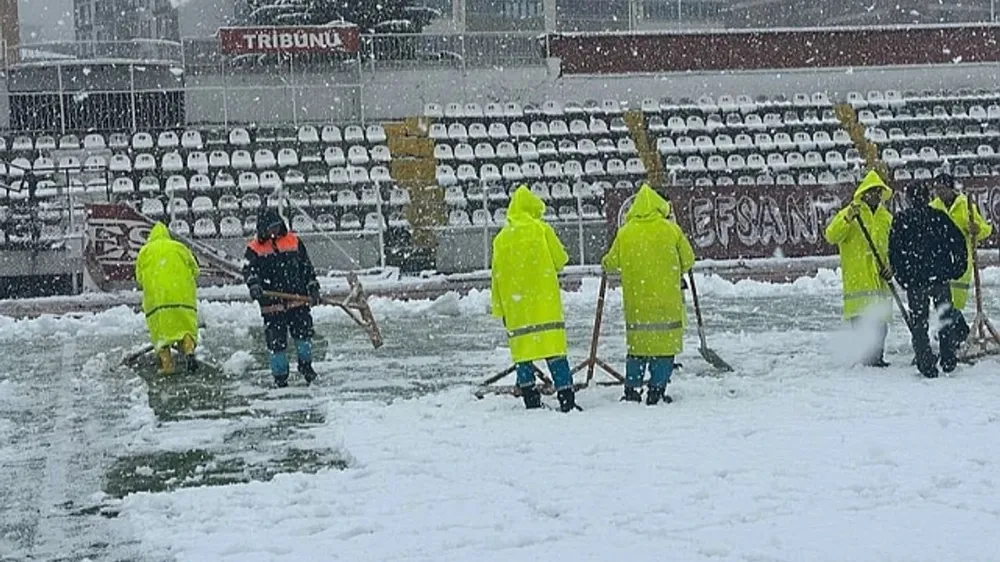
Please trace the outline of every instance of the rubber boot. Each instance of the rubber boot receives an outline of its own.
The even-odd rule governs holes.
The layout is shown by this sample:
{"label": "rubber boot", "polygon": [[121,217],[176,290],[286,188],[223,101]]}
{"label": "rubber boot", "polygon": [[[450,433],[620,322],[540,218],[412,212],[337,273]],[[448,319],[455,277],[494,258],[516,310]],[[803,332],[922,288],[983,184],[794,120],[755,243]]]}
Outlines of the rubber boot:
{"label": "rubber boot", "polygon": [[304,378],[307,385],[309,385],[317,378],[317,374],[312,365],[312,346],[310,340],[296,340],[297,366],[297,370]]}
{"label": "rubber boot", "polygon": [[278,388],[283,388],[288,386],[288,379],[289,367],[287,355],[285,351],[272,352],[270,359],[270,364],[275,386]]}
{"label": "rubber boot", "polygon": [[173,374],[174,370],[172,352],[169,346],[160,349],[157,353],[159,360],[160,367],[159,370],[159,374],[164,375],[168,375]]}
{"label": "rubber boot", "polygon": [[672,398],[668,395],[665,394],[665,389],[658,387],[650,387],[648,391],[646,404],[650,406],[657,405],[662,401],[668,404],[672,402]]}
{"label": "rubber boot", "polygon": [[624,389],[624,393],[620,401],[624,401],[631,402],[641,403],[642,397],[641,389],[634,388],[626,386]]}
{"label": "rubber boot", "polygon": [[199,366],[198,362],[195,356],[196,343],[193,337],[189,335],[185,335],[181,343],[181,348],[185,358],[185,368],[188,373],[192,373],[196,372]]}
{"label": "rubber boot", "polygon": [[571,388],[567,388],[562,390],[558,391],[557,395],[560,405],[560,411],[565,413],[573,410],[577,408],[575,401],[575,391]]}
{"label": "rubber boot", "polygon": [[541,393],[534,384],[529,386],[525,386],[519,387],[520,392],[526,409],[537,409],[542,407],[541,398]]}

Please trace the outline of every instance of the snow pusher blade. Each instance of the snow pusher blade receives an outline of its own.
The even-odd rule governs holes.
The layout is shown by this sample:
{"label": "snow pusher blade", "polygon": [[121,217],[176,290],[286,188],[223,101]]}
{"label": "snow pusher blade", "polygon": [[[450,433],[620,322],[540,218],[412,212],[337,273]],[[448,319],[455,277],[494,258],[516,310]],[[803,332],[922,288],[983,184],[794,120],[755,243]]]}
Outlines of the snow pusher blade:
{"label": "snow pusher blade", "polygon": [[700,341],[699,350],[700,355],[711,365],[717,369],[728,372],[734,369],[713,350],[708,347],[704,327],[693,271],[688,271],[689,286],[692,294],[692,298],[697,320],[699,341]]}
{"label": "snow pusher blade", "polygon": [[[341,301],[330,297],[322,297],[322,303],[328,305],[337,307],[344,311],[355,323],[365,331],[375,349],[380,348],[383,344],[381,333],[375,318],[369,306],[362,286],[356,275],[352,273],[347,278],[350,288],[349,292]],[[295,302],[309,302],[309,296],[269,291],[265,291],[264,295],[273,298],[278,298]]]}

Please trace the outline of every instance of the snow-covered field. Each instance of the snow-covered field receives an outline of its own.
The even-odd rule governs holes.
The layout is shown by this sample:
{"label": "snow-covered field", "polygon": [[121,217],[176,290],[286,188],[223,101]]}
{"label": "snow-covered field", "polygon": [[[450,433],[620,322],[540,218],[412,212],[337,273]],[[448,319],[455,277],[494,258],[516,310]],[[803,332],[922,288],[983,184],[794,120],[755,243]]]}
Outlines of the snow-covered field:
{"label": "snow-covered field", "polygon": [[[889,336],[886,370],[854,367],[861,344],[839,321],[839,282],[833,272],[782,286],[699,277],[711,346],[737,369],[719,377],[698,356],[692,315],[681,369],[669,391],[677,402],[653,408],[618,402],[620,388],[597,387],[580,392],[581,413],[526,412],[510,397],[472,398],[470,386],[508,364],[502,329],[486,313],[488,294],[447,295],[433,302],[373,301],[387,344],[376,352],[336,309],[317,310],[321,385],[267,391],[258,315],[250,304],[208,304],[203,307],[206,358],[223,366],[222,372],[165,381],[113,368],[122,350],[143,341],[142,318],[122,308],[79,319],[0,320],[0,435],[0,559],[235,561],[282,560],[763,560],[996,561],[1000,550],[1000,361],[988,358],[935,381],[917,377],[905,329],[897,317]],[[590,279],[580,292],[565,295],[572,360],[582,360],[588,343],[597,283]],[[624,349],[619,293],[611,292],[600,355],[620,365]],[[987,271],[989,311],[1000,320],[1000,269]]]}

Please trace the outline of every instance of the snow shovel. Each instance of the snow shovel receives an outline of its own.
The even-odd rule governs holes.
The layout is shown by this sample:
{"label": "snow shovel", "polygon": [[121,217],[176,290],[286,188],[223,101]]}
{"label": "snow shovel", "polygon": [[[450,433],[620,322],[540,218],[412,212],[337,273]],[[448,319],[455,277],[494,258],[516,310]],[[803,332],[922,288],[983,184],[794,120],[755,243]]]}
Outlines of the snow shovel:
{"label": "snow shovel", "polygon": [[[859,214],[855,218],[866,240],[870,250],[875,258],[876,264],[880,271],[885,271],[886,264],[878,252],[871,236],[867,228],[861,219]],[[908,310],[904,304],[893,281],[889,278],[886,282],[897,305],[909,331],[912,334],[914,330]]]}
{"label": "snow shovel", "polygon": [[[322,297],[322,303],[340,308],[360,327],[365,331],[375,349],[381,348],[383,342],[379,328],[368,304],[367,300],[357,276],[352,273],[347,277],[351,289],[348,295],[342,300],[336,300],[330,297]],[[297,302],[310,302],[310,297],[303,295],[269,291],[265,291],[264,296]]]}
{"label": "snow shovel", "polygon": [[713,350],[708,347],[704,329],[704,324],[702,316],[694,278],[693,271],[689,270],[688,275],[691,292],[697,320],[698,330],[698,334],[700,342],[699,353],[707,362],[720,371],[730,372],[734,369],[726,362]]}
{"label": "snow shovel", "polygon": [[[998,353],[996,346],[1000,346],[1000,335],[985,314],[982,293],[982,284],[977,255],[976,256],[977,236],[970,236],[969,252],[973,270],[973,277],[975,293],[975,301],[976,313],[966,342],[967,350],[964,359],[970,360],[975,358]],[[967,209],[970,225],[974,224],[974,210],[971,198],[967,196]]]}

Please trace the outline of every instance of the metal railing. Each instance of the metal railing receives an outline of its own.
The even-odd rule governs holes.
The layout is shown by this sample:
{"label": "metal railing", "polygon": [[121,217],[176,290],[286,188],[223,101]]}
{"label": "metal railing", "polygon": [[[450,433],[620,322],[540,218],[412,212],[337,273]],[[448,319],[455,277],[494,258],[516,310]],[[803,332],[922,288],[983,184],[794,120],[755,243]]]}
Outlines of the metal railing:
{"label": "metal railing", "polygon": [[49,42],[24,44],[5,49],[5,60],[10,64],[50,63],[61,61],[91,60],[95,61],[112,60],[183,62],[184,58],[182,43],[171,41],[147,39],[134,39],[127,41],[111,41]]}

